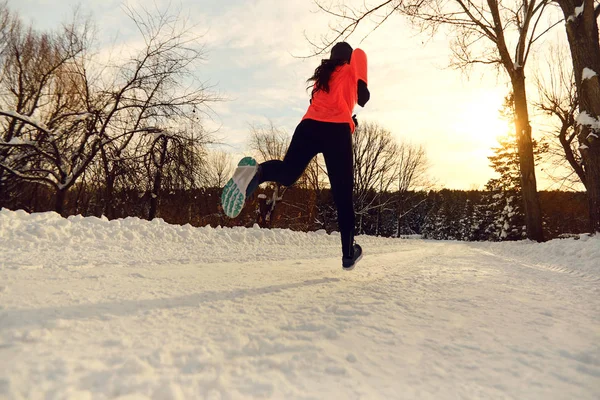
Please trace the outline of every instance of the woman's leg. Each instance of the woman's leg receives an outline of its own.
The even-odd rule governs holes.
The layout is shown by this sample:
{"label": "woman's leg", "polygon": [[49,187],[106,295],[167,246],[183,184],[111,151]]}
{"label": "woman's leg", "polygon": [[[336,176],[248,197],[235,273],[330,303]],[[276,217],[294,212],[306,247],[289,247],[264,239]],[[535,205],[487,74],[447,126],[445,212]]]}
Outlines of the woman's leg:
{"label": "woman's leg", "polygon": [[309,163],[316,155],[320,150],[318,135],[316,135],[316,121],[308,120],[304,120],[297,126],[288,149],[283,160],[271,160],[260,164],[260,171],[259,184],[263,182],[276,182],[285,186],[291,186],[297,181],[304,171]]}
{"label": "woman's leg", "polygon": [[330,124],[329,131],[323,135],[324,143],[323,155],[325,160],[334,199],[338,213],[338,223],[341,236],[343,257],[353,257],[353,251],[355,216],[353,205],[353,166],[352,135],[348,124]]}

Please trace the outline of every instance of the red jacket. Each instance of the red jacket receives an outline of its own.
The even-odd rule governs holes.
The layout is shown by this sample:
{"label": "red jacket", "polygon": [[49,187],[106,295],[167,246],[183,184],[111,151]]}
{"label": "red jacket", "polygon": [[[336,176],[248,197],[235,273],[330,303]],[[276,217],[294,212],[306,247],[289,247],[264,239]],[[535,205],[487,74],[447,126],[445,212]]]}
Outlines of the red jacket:
{"label": "red jacket", "polygon": [[330,89],[328,93],[320,89],[314,93],[311,103],[306,113],[302,119],[311,119],[324,122],[345,123],[349,124],[353,133],[355,129],[355,125],[352,119],[353,110],[358,100],[358,81],[361,80],[368,85],[367,74],[367,60],[366,53],[362,50],[357,48],[353,51],[350,62],[339,67],[333,72],[329,84]]}

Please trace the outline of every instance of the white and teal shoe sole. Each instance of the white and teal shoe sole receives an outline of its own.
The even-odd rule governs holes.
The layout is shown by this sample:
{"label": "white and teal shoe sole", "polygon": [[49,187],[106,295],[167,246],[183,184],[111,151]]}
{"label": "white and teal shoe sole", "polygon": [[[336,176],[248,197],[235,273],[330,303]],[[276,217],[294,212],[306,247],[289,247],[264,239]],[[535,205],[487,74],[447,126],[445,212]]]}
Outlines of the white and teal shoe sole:
{"label": "white and teal shoe sole", "polygon": [[246,190],[250,182],[254,176],[258,167],[256,160],[251,157],[246,157],[241,159],[232,177],[227,183],[223,189],[221,197],[221,201],[224,212],[228,217],[233,218],[237,217],[243,209],[246,197]]}

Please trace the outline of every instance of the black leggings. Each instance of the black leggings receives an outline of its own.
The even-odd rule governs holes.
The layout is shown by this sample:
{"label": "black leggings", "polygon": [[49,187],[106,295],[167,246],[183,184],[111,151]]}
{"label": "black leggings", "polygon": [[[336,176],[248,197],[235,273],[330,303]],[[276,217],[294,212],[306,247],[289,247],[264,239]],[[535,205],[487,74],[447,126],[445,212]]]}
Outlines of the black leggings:
{"label": "black leggings", "polygon": [[352,249],[355,219],[352,196],[353,192],[353,165],[352,136],[349,124],[345,123],[331,123],[305,119],[297,126],[286,154],[283,161],[277,160],[267,161],[261,164],[261,176],[260,183],[269,181],[276,182],[285,186],[290,186],[296,182],[302,174],[311,160],[319,153],[323,154],[328,172],[331,188],[338,213],[338,223],[341,235],[343,256],[348,257],[352,256]]}

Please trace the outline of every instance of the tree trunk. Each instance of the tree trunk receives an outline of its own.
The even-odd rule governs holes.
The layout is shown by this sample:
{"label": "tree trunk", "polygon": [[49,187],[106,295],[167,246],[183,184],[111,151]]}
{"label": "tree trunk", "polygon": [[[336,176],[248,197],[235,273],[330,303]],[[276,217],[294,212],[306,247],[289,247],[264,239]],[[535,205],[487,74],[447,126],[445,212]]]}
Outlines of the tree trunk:
{"label": "tree trunk", "polygon": [[403,203],[402,203],[398,206],[397,211],[397,215],[396,228],[395,237],[399,238],[401,236],[400,232],[402,231],[402,221],[404,210]]}
{"label": "tree trunk", "polygon": [[105,183],[105,187],[103,203],[103,210],[102,214],[106,216],[110,220],[115,218],[114,195],[113,197],[114,189],[114,185],[116,177],[116,173],[115,172],[116,166],[113,165],[111,170],[111,165],[109,161],[108,156],[105,149],[103,148],[100,150],[101,154],[102,163],[106,181]]}
{"label": "tree trunk", "polygon": [[585,176],[585,172],[582,166],[577,161],[574,153],[572,149],[570,140],[567,139],[567,126],[563,126],[559,135],[559,139],[567,160],[572,169],[573,169],[579,178],[582,184],[587,188],[587,181]]}
{"label": "tree trunk", "polygon": [[66,194],[68,190],[69,189],[58,189],[56,193],[55,206],[55,212],[56,212],[62,216],[64,216],[64,209]]}
{"label": "tree trunk", "polygon": [[82,200],[82,194],[84,190],[85,184],[84,186],[85,179],[84,177],[80,183],[79,188],[78,188],[75,202],[74,213],[75,215],[82,214],[80,208]]}
{"label": "tree trunk", "polygon": [[[4,201],[8,200],[8,196],[6,196],[6,185],[4,182],[4,169],[0,168],[0,206],[1,208]],[[0,157],[2,157],[1,153]]]}
{"label": "tree trunk", "polygon": [[359,216],[359,224],[358,235],[364,234],[363,233],[363,215],[362,212]]}
{"label": "tree trunk", "polygon": [[516,135],[518,147],[521,181],[521,189],[523,196],[523,202],[527,235],[530,240],[534,240],[539,242],[543,241],[541,210],[536,181],[534,155],[531,134],[531,127],[529,121],[528,110],[525,86],[525,78],[523,69],[519,67],[511,75],[512,83],[514,94]]}
{"label": "tree trunk", "polygon": [[108,174],[106,178],[106,183],[104,203],[105,204],[104,209],[104,213],[107,218],[111,220],[115,218],[114,193],[114,188],[115,178],[113,174]]}
{"label": "tree trunk", "polygon": [[[404,189],[399,189],[397,197],[397,214],[396,229],[395,236],[399,239],[400,235],[402,224],[402,220],[405,206],[406,198]],[[402,188],[402,186],[399,178],[399,188]]]}
{"label": "tree trunk", "polygon": [[156,218],[158,206],[158,196],[160,191],[162,178],[162,168],[158,168],[155,174],[152,192],[151,191],[150,206],[148,220],[152,220]]}
{"label": "tree trunk", "polygon": [[[579,103],[580,117],[576,128],[578,133],[579,147],[585,172],[586,185],[589,209],[590,229],[592,233],[600,233],[600,82],[599,78],[600,70],[600,49],[598,25],[593,0],[584,0],[583,12],[575,17],[575,7],[574,0],[558,0],[559,4],[565,17],[567,35],[571,53]],[[596,120],[595,126],[585,124],[590,117]],[[590,70],[584,81],[584,71],[587,67]],[[585,112],[588,118],[580,118]]]}
{"label": "tree trunk", "polygon": [[382,207],[381,197],[383,194],[383,186],[380,182],[380,185],[378,197],[378,205],[377,210],[375,236],[380,236],[381,221]]}
{"label": "tree trunk", "polygon": [[157,216],[159,193],[161,189],[163,168],[166,159],[168,140],[165,136],[161,136],[162,144],[160,151],[160,158],[158,163],[157,168],[154,179],[153,188],[151,195],[149,215],[148,219],[153,220]]}
{"label": "tree trunk", "polygon": [[[153,190],[151,194],[150,202],[150,206],[148,220],[152,220],[156,218],[158,205],[158,196]],[[158,186],[160,186],[160,175],[157,173],[155,177],[155,188],[156,186],[158,181]]]}
{"label": "tree trunk", "polygon": [[31,212],[36,212],[38,209],[38,201],[39,195],[38,197],[39,189],[40,185],[35,185],[35,186],[32,192],[32,197],[29,203],[31,204],[30,211]]}

